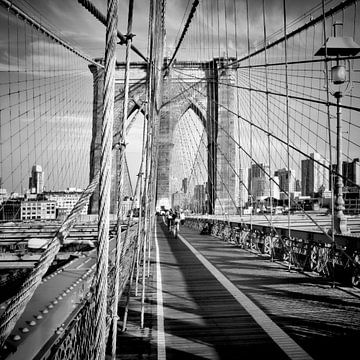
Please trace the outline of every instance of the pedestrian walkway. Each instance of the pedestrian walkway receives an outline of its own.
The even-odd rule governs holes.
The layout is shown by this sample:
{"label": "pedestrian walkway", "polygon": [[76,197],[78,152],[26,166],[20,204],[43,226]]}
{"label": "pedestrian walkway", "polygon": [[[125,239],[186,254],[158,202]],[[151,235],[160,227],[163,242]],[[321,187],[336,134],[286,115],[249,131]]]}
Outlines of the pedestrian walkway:
{"label": "pedestrian walkway", "polygon": [[173,238],[166,226],[160,220],[157,225],[154,251],[157,255],[158,264],[154,264],[152,281],[150,287],[156,289],[148,303],[152,319],[152,328],[149,332],[152,352],[151,358],[170,359],[328,359],[350,358],[350,354],[358,350],[357,340],[360,336],[360,298],[351,291],[347,292],[340,289],[334,289],[318,276],[309,276],[293,271],[289,272],[283,265],[268,260],[207,235],[201,235],[185,226],[181,227],[178,238]]}

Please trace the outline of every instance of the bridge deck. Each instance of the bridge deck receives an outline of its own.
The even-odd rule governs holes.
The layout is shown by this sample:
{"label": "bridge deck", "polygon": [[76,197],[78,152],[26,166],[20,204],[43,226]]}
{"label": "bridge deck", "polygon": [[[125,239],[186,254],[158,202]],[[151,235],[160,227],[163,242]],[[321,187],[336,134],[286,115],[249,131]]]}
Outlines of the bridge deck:
{"label": "bridge deck", "polygon": [[[360,292],[342,288],[333,288],[319,277],[302,274],[294,271],[288,272],[284,266],[240,249],[209,236],[199,234],[185,227],[181,227],[181,233],[178,239],[172,238],[164,225],[158,222],[157,233],[162,283],[164,339],[162,338],[161,319],[159,315],[159,292],[148,299],[148,316],[153,319],[146,324],[152,327],[150,332],[142,332],[151,346],[139,346],[131,351],[135,359],[146,348],[146,357],[157,358],[156,352],[166,351],[166,359],[262,359],[266,357],[281,359],[327,359],[350,358],[350,354],[359,350],[357,341],[360,337]],[[124,353],[126,339],[132,339],[131,331],[120,336],[119,343],[123,344],[120,352]],[[156,272],[154,268],[151,288],[156,289]],[[126,358],[131,358],[128,351]]]}

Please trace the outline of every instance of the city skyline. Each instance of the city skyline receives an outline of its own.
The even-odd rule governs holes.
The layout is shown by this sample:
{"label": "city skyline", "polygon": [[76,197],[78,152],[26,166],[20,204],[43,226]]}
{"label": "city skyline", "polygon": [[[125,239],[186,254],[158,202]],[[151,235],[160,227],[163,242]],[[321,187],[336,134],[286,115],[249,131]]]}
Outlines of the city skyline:
{"label": "city skyline", "polygon": [[[239,178],[239,196],[236,198],[237,206],[244,207],[246,203],[249,207],[248,199],[251,195],[253,201],[262,201],[271,197],[280,200],[285,200],[290,196],[291,200],[300,196],[303,198],[322,197],[329,198],[331,189],[330,184],[330,168],[327,161],[318,154],[311,153],[309,159],[302,159],[302,167],[299,178],[294,170],[283,168],[274,170],[272,174],[269,173],[269,167],[265,164],[253,164],[251,168],[243,168],[238,170],[242,174],[248,174]],[[205,204],[207,189],[207,182],[198,182],[193,185],[192,190],[188,189],[187,183],[188,179],[184,178],[181,182],[181,188],[172,193],[172,201],[178,203],[186,201],[190,205],[189,199],[192,197],[195,201],[199,202],[196,192],[200,193],[200,187],[202,187],[204,194],[202,197]],[[345,184],[344,190],[347,194],[348,190],[357,194],[352,196],[359,196],[360,176],[360,166],[359,159],[355,158],[350,162],[343,162],[343,173],[348,175],[348,184]],[[306,186],[300,186],[304,183],[311,184]],[[324,167],[320,166],[322,161]],[[252,170],[253,168],[253,176],[251,176]]]}

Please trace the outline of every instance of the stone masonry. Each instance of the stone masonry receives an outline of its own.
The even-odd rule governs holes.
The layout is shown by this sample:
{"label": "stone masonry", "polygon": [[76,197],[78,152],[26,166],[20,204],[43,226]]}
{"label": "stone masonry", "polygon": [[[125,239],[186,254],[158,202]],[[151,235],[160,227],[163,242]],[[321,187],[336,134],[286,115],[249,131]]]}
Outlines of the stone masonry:
{"label": "stone masonry", "polygon": [[[174,131],[177,123],[185,112],[191,109],[196,113],[206,129],[208,146],[207,212],[212,213],[225,213],[232,214],[236,213],[235,201],[239,187],[236,181],[238,171],[237,167],[238,149],[230,137],[234,137],[236,119],[236,87],[227,86],[235,83],[236,69],[221,68],[227,61],[223,59],[215,59],[209,62],[194,63],[190,62],[175,62],[170,71],[164,76],[162,106],[160,116],[159,135],[157,140],[158,150],[157,195],[156,207],[164,206],[168,209],[171,205],[170,182],[169,173],[173,146],[175,142]],[[90,177],[94,176],[100,165],[102,107],[103,75],[103,70],[91,65],[90,69],[94,77],[93,132],[90,161]],[[131,70],[129,116],[145,99],[146,63],[132,63]],[[123,111],[124,63],[118,63],[116,70],[116,92],[115,101],[114,144],[118,143],[119,126]],[[118,151],[114,151],[113,168],[111,213],[115,213],[117,200],[117,183],[119,176],[119,160]],[[98,208],[98,191],[92,197],[90,208],[91,213],[96,213]]]}

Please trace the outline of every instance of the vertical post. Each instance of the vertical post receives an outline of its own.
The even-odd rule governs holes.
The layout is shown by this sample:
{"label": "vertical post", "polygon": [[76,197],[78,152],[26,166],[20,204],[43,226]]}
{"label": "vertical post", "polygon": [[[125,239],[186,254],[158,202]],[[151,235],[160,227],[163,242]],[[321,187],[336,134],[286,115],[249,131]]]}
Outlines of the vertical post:
{"label": "vertical post", "polygon": [[337,154],[336,173],[337,171],[335,186],[335,207],[334,224],[336,233],[343,234],[348,233],[347,226],[347,221],[346,217],[343,212],[345,208],[344,204],[343,193],[343,182],[342,177],[343,173],[342,168],[342,150],[343,146],[342,133],[342,119],[341,104],[342,92],[338,90],[334,95],[337,101],[337,149],[336,147]]}
{"label": "vertical post", "polygon": [[138,175],[139,185],[139,216],[138,220],[137,237],[137,242],[138,246],[136,256],[136,275],[135,292],[135,296],[138,296],[138,287],[140,268],[141,245],[142,238],[142,234],[143,220],[142,221],[143,206],[142,193],[143,195],[142,186],[142,178],[143,174],[142,170],[142,166],[141,165],[141,169]]}
{"label": "vertical post", "polygon": [[146,278],[146,269],[147,261],[146,263],[147,245],[147,239],[145,235],[144,233],[143,240],[142,260],[143,267],[142,268],[142,284],[141,303],[141,315],[140,326],[142,330],[144,327],[144,322],[145,302],[145,298]]}
{"label": "vertical post", "polygon": [[207,210],[209,214],[215,214],[216,188],[217,182],[216,178],[217,158],[217,151],[216,147],[217,137],[218,113],[217,109],[218,99],[218,62],[214,58],[208,65],[208,71],[207,75],[208,79],[208,88],[207,92],[208,98],[207,125],[208,146],[207,155],[208,177],[207,182],[208,204]]}

